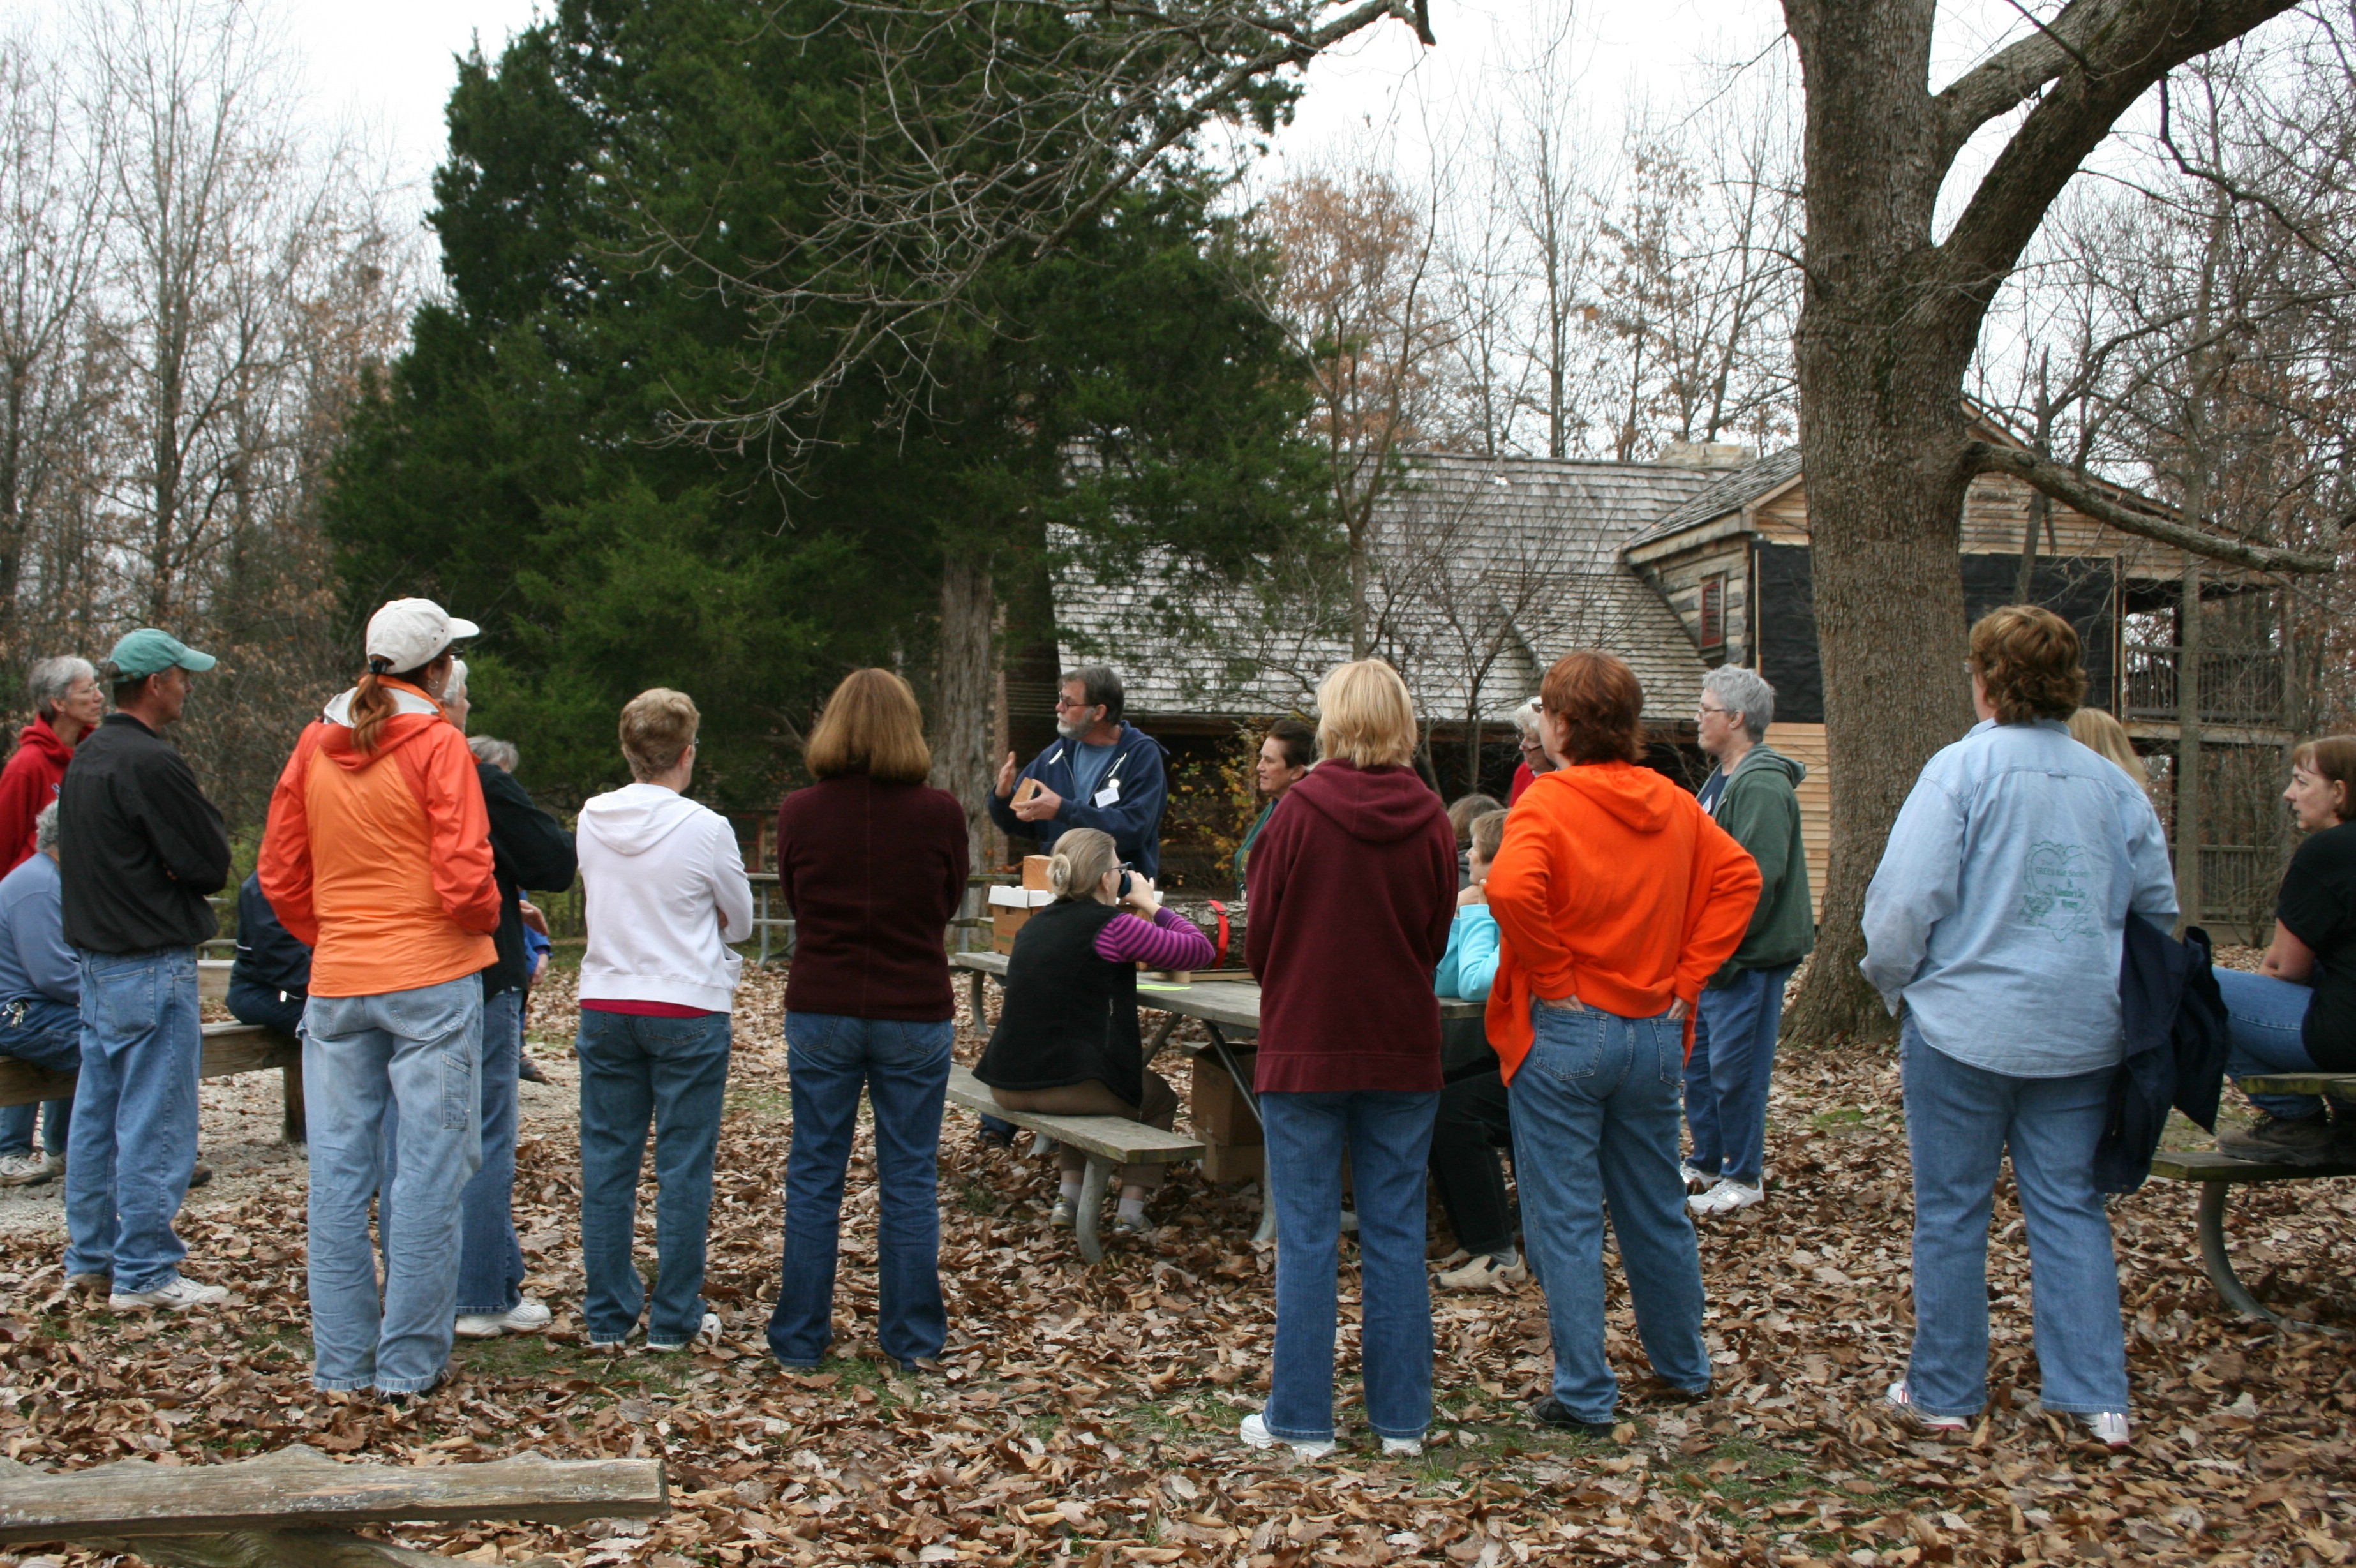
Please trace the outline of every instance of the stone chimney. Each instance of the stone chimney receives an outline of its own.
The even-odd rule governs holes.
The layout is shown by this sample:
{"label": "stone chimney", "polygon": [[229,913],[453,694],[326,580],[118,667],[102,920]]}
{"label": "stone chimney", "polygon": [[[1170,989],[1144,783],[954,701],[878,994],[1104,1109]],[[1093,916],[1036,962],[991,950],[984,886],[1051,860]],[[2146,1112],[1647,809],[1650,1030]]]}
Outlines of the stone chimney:
{"label": "stone chimney", "polygon": [[1756,449],[1747,446],[1726,443],[1701,443],[1673,441],[1664,446],[1657,460],[1666,466],[1697,468],[1730,468],[1739,467],[1754,459],[1757,455]]}

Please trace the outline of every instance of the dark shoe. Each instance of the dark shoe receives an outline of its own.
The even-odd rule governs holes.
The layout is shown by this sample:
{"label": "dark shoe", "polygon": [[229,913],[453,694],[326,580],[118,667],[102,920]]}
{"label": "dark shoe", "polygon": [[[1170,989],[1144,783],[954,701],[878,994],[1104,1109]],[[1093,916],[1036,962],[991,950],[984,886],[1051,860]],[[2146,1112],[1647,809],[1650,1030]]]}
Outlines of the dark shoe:
{"label": "dark shoe", "polygon": [[1532,1410],[1533,1417],[1543,1427],[1598,1437],[1609,1437],[1614,1432],[1614,1423],[1610,1422],[1595,1423],[1582,1420],[1566,1410],[1556,1398],[1550,1396]]}
{"label": "dark shoe", "polygon": [[521,1080],[542,1084],[546,1084],[551,1081],[545,1072],[530,1055],[526,1054],[519,1058],[518,1072]]}
{"label": "dark shoe", "polygon": [[2326,1114],[2290,1120],[2262,1112],[2257,1122],[2244,1133],[2219,1134],[2216,1142],[2219,1152],[2242,1160],[2297,1165],[2329,1164],[2335,1156],[2335,1137],[2329,1119]]}
{"label": "dark shoe", "polygon": [[386,1392],[380,1396],[386,1404],[398,1408],[426,1400],[450,1384],[457,1373],[454,1363],[446,1362],[425,1389],[405,1392]]}
{"label": "dark shoe", "polygon": [[208,1185],[213,1178],[215,1174],[211,1167],[200,1162],[194,1165],[188,1182],[188,1187],[192,1189]]}

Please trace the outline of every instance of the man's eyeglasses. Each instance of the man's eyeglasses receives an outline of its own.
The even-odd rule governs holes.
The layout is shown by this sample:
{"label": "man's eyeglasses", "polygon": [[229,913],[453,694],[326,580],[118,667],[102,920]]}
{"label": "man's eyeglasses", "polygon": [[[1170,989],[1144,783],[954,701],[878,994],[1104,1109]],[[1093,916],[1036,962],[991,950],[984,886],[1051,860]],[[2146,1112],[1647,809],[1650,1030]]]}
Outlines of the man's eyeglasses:
{"label": "man's eyeglasses", "polygon": [[1059,695],[1055,705],[1057,711],[1084,711],[1097,704],[1089,703],[1083,699],[1075,699]]}
{"label": "man's eyeglasses", "polygon": [[1725,714],[1732,711],[1721,707],[1715,707],[1703,705],[1698,707],[1697,711],[1699,714]]}

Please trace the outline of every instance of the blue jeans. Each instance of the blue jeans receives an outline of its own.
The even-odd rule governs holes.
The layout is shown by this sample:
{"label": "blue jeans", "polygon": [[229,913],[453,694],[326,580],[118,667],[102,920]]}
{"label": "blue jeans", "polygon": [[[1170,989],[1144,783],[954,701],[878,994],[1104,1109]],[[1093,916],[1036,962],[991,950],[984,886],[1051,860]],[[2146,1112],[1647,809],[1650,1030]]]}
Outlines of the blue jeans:
{"label": "blue jeans", "polygon": [[[436,984],[370,996],[308,998],[304,1022],[304,1078],[309,1137],[308,1270],[315,1350],[315,1388],[411,1392],[429,1387],[446,1363],[452,1343],[461,1234],[458,1197],[481,1159],[477,1053],[480,1039],[482,996],[479,976],[470,974]],[[385,1214],[398,1210],[399,1224],[387,1226],[382,1299],[368,1226],[369,1198],[377,1192],[388,1121],[396,1114],[400,1135],[383,1186]]]}
{"label": "blue jeans", "polygon": [[1332,1439],[1342,1172],[1347,1155],[1359,1219],[1362,1300],[1360,1345],[1366,1422],[1380,1437],[1420,1439],[1431,1419],[1433,1343],[1425,1249],[1425,1178],[1438,1091],[1263,1092],[1258,1101],[1265,1137],[1269,1190],[1277,1215],[1276,1328],[1270,1396],[1262,1418],[1270,1434],[1294,1441]]}
{"label": "blue jeans", "polygon": [[172,1229],[196,1162],[202,1042],[195,950],[191,946],[118,954],[81,952],[80,1057],[65,1182],[69,1242],[64,1263],[68,1274],[112,1275],[116,1292],[153,1291],[174,1279],[187,1249]]}
{"label": "blue jeans", "polygon": [[[2237,1080],[2245,1076],[2271,1072],[2312,1072],[2318,1069],[2303,1044],[2302,1024],[2314,994],[2311,987],[2265,975],[2219,968],[2213,971],[2228,1012],[2230,1047],[2226,1072]],[[2297,1095],[2253,1095],[2250,1101],[2260,1110],[2288,1121],[2325,1115],[2326,1108],[2320,1097]]]}
{"label": "blue jeans", "polygon": [[766,1333],[774,1355],[785,1366],[814,1367],[830,1345],[841,1200],[862,1083],[873,1109],[878,1189],[878,1343],[900,1365],[937,1357],[947,1338],[946,1311],[938,1278],[937,1150],[955,1022],[902,1022],[789,1011],[786,1016],[793,1122],[786,1183],[786,1209],[779,1294]]}
{"label": "blue jeans", "polygon": [[1969,1417],[1985,1404],[1989,1323],[1987,1249],[1994,1188],[2008,1145],[2030,1254],[2035,1340],[2044,1408],[2068,1413],[2126,1412],[2128,1391],[2117,1278],[2109,1219],[2091,1173],[2094,1150],[2106,1124],[2112,1069],[2045,1079],[2013,1077],[1966,1065],[1925,1045],[1910,1017],[1901,1033],[1901,1066],[1915,1202],[1912,1255],[1915,1330],[1907,1381],[1911,1400],[1926,1415]]}
{"label": "blue jeans", "polygon": [[646,1330],[650,1342],[689,1343],[700,1330],[713,1167],[730,1056],[731,1015],[719,1012],[684,1019],[582,1010],[576,1046],[580,1073],[583,1254],[586,1282],[584,1314],[592,1340],[619,1342],[636,1326],[648,1297],[632,1258],[637,1190],[651,1120],[655,1135],[658,1269]]}
{"label": "blue jeans", "polygon": [[1710,1385],[1709,1363],[1701,1335],[1704,1298],[1697,1243],[1677,1167],[1679,1090],[1684,1059],[1684,1025],[1665,1015],[1630,1020],[1591,1007],[1576,1011],[1533,1004],[1536,1041],[1509,1086],[1526,1252],[1547,1295],[1554,1359],[1554,1397],[1574,1418],[1608,1422],[1616,1409],[1619,1385],[1607,1359],[1602,1235],[1607,1210],[1617,1241],[1642,1343],[1658,1378],[1680,1389],[1700,1393]]}
{"label": "blue jeans", "polygon": [[[482,1039],[477,1048],[481,1163],[460,1194],[461,1239],[455,1310],[460,1315],[505,1314],[519,1303],[525,1271],[511,1216],[518,1115],[516,1040],[520,992],[511,989],[485,999],[481,1013]],[[398,1102],[386,1106],[378,1201],[379,1243],[390,1259],[396,1228],[397,1207],[389,1176],[397,1167],[400,1129]]]}
{"label": "blue jeans", "polygon": [[1693,1049],[1684,1068],[1685,1111],[1693,1143],[1692,1166],[1706,1175],[1727,1176],[1756,1187],[1763,1169],[1764,1123],[1784,989],[1796,964],[1741,972],[1728,988],[1705,990],[1700,999]]}
{"label": "blue jeans", "polygon": [[[80,1053],[80,1007],[36,994],[0,1003],[0,1057],[13,1058],[53,1072],[71,1074],[79,1071]],[[0,1109],[0,1156],[30,1154],[37,1112],[46,1115],[46,1152],[60,1159],[68,1153],[72,1106],[70,1098]]]}

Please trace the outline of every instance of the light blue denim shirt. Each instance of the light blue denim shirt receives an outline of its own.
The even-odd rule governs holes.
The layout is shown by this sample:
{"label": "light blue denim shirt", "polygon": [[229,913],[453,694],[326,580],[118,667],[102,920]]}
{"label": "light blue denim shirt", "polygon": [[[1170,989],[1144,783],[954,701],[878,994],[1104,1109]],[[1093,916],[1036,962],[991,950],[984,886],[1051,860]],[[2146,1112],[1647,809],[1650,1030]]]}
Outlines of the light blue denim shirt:
{"label": "light blue denim shirt", "polygon": [[2063,1077],[2115,1067],[2122,1051],[2118,982],[2126,917],[2131,911],[2171,926],[2178,908],[2165,836],[2149,799],[2121,768],[2072,739],[2062,722],[2041,720],[2014,725],[1984,721],[1930,760],[1901,811],[1868,893],[1862,924],[1868,950],[1859,968],[1894,1014],[1902,997],[1926,1045],[1971,1066],[2019,1078]]}

